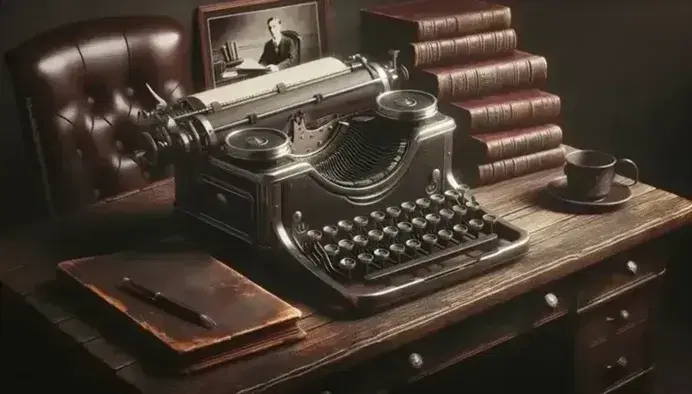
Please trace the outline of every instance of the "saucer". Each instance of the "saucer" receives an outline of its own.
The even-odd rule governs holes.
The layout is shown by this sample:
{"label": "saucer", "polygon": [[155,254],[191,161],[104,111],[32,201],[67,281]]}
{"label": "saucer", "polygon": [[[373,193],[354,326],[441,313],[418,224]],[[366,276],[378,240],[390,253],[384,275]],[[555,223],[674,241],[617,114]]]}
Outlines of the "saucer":
{"label": "saucer", "polygon": [[612,183],[609,194],[603,198],[595,201],[588,201],[580,200],[569,195],[567,189],[567,180],[565,175],[549,182],[547,189],[548,193],[558,200],[574,205],[586,207],[616,207],[625,203],[631,199],[632,193],[628,186],[615,182]]}

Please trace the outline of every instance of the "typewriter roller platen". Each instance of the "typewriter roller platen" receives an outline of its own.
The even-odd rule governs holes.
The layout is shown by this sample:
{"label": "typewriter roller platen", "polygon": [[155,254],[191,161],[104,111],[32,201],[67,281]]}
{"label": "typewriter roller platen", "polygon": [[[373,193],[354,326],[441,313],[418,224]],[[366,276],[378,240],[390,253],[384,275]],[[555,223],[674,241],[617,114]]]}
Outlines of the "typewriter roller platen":
{"label": "typewriter roller platen", "polygon": [[223,134],[217,151],[198,159],[176,164],[176,182],[186,186],[177,188],[176,210],[195,220],[219,229],[235,240],[265,255],[266,263],[297,269],[293,282],[306,275],[333,290],[345,303],[362,311],[373,311],[471,277],[521,256],[528,248],[528,234],[484,209],[465,186],[457,182],[451,172],[452,138],[456,123],[438,111],[435,97],[424,92],[386,89],[376,96],[375,109],[332,124],[329,138],[312,153],[296,152],[296,137],[274,127],[245,127]]}

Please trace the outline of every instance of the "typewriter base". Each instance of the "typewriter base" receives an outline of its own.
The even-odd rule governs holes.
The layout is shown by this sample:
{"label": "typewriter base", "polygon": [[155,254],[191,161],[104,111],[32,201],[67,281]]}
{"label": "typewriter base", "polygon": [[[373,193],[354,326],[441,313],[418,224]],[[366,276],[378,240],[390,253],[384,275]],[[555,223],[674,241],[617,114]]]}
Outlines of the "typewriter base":
{"label": "typewriter base", "polygon": [[[410,286],[398,288],[394,292],[374,294],[358,294],[334,281],[320,271],[309,268],[309,262],[285,264],[281,261],[294,258],[285,251],[259,250],[235,238],[220,225],[200,216],[182,209],[174,210],[177,221],[186,235],[202,242],[215,244],[222,261],[227,260],[233,268],[243,273],[260,272],[259,277],[264,278],[278,270],[290,276],[290,281],[310,286],[308,293],[310,299],[300,301],[315,308],[326,307],[331,310],[355,316],[369,315],[423,296],[483,274],[498,267],[516,261],[528,252],[528,239],[523,237],[512,243],[502,238],[504,253],[497,249],[492,253],[488,253],[482,258],[478,256],[459,255],[419,268],[415,275],[426,279]],[[312,300],[320,300],[317,306]]]}

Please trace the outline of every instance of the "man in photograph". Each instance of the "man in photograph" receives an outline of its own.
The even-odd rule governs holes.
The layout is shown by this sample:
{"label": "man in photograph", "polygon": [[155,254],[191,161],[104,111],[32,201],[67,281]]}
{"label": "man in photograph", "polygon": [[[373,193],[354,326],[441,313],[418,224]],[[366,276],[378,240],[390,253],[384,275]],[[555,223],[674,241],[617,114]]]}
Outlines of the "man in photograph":
{"label": "man in photograph", "polygon": [[298,49],[295,42],[282,34],[282,21],[277,17],[271,17],[266,21],[271,38],[264,46],[263,52],[258,62],[263,65],[267,66],[269,70],[273,72],[296,65],[298,57]]}

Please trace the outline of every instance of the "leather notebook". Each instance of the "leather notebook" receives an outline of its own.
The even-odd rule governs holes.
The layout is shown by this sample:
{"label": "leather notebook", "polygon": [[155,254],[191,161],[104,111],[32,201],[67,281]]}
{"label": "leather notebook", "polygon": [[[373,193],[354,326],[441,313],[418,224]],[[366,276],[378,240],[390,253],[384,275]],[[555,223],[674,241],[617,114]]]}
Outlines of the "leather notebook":
{"label": "leather notebook", "polygon": [[169,251],[132,251],[60,262],[58,266],[58,280],[92,297],[114,313],[123,329],[133,328],[132,334],[143,357],[141,361],[183,373],[193,372],[305,337],[305,332],[297,326],[301,311],[285,302],[206,253],[172,246]]}

